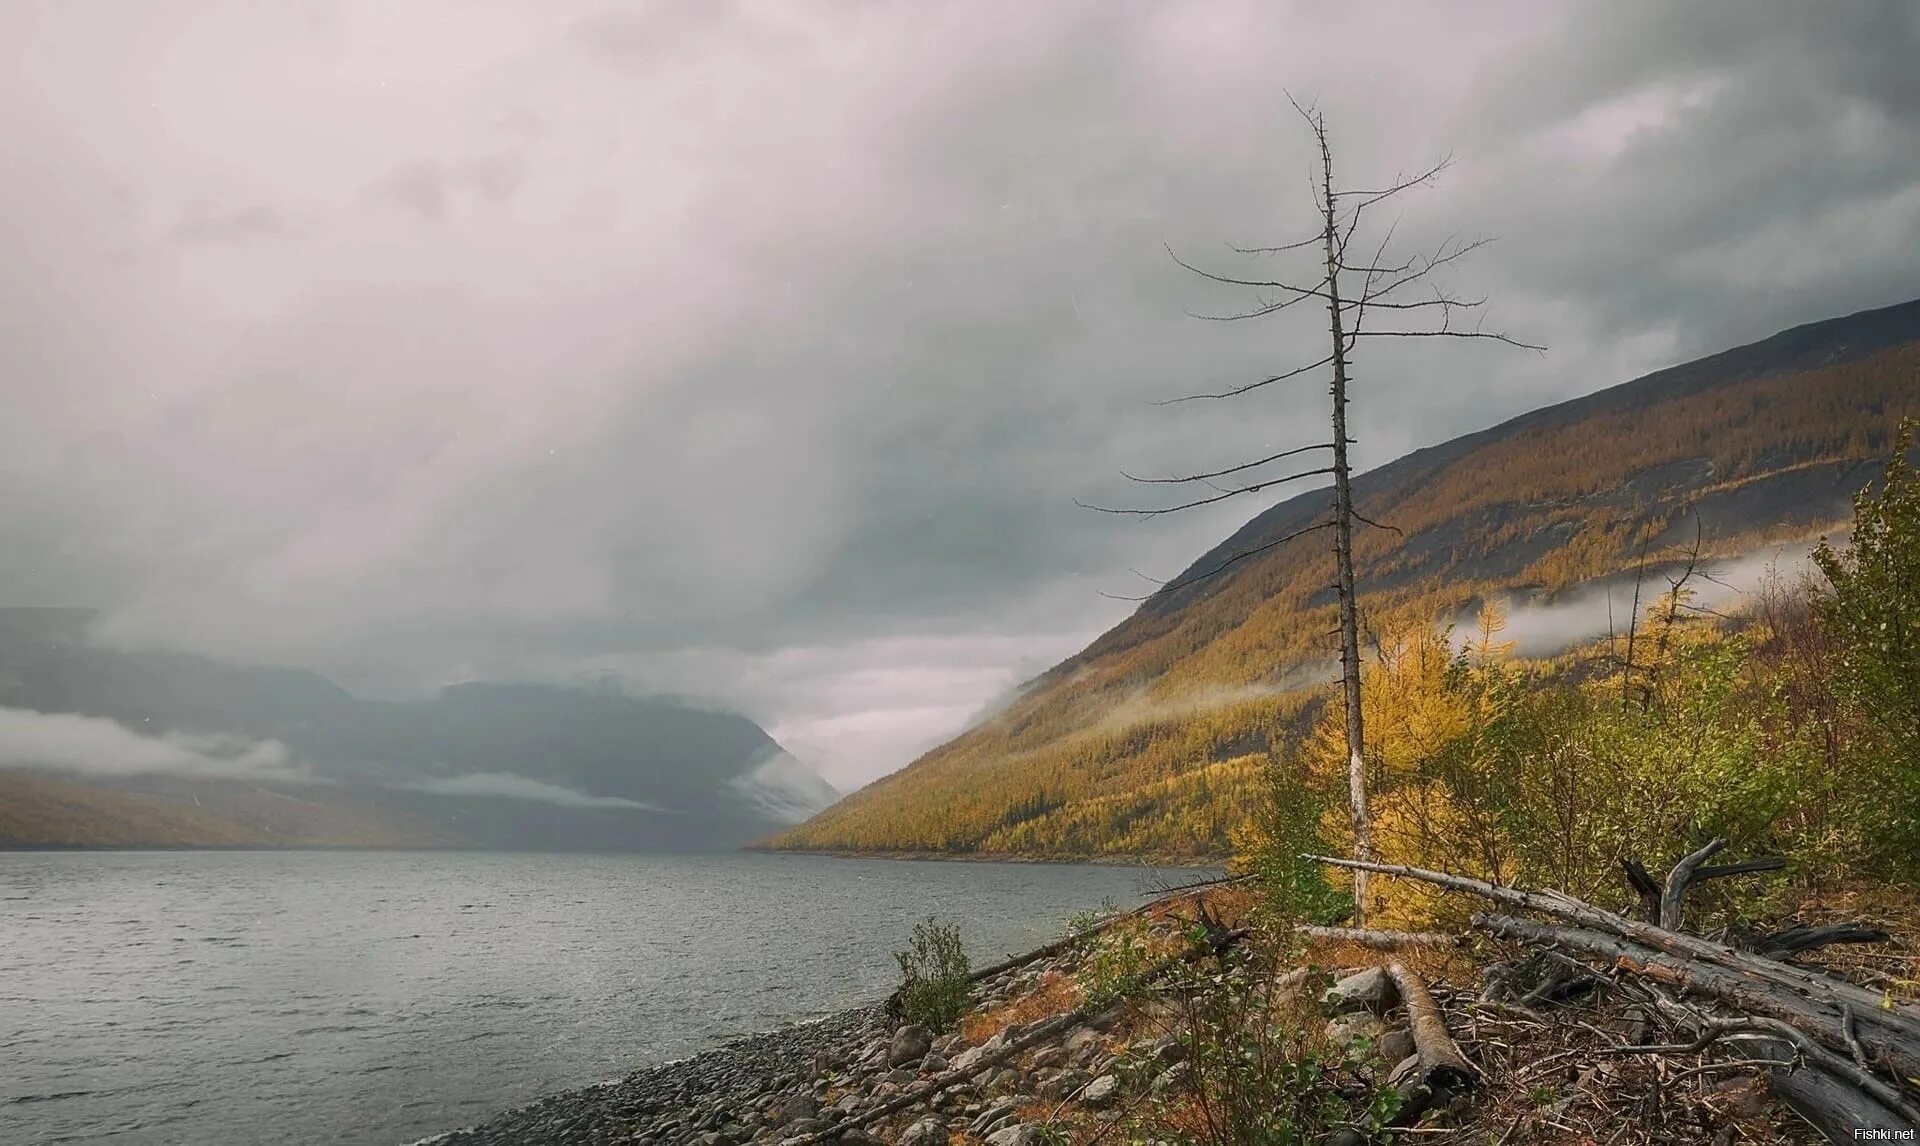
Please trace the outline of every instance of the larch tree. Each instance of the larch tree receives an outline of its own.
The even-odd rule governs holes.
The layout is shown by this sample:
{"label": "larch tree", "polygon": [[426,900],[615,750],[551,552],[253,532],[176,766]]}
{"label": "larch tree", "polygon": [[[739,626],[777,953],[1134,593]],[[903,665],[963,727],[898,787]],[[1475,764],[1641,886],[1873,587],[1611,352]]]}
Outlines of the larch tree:
{"label": "larch tree", "polygon": [[[1436,274],[1490,242],[1450,239],[1437,248],[1403,258],[1392,253],[1393,226],[1370,245],[1361,232],[1368,213],[1411,189],[1430,185],[1451,163],[1446,158],[1414,175],[1397,177],[1377,187],[1346,187],[1336,182],[1334,152],[1324,114],[1316,107],[1290,101],[1310,131],[1317,155],[1312,184],[1316,226],[1310,234],[1279,246],[1229,247],[1237,255],[1252,257],[1294,256],[1306,263],[1300,277],[1256,277],[1207,270],[1168,250],[1177,265],[1211,282],[1256,291],[1254,306],[1240,311],[1195,316],[1212,321],[1244,321],[1268,317],[1304,303],[1323,304],[1327,317],[1327,352],[1309,361],[1234,387],[1172,399],[1166,404],[1239,398],[1262,388],[1326,370],[1329,376],[1330,440],[1292,448],[1226,468],[1170,477],[1129,479],[1144,483],[1208,488],[1210,493],[1160,508],[1087,507],[1103,512],[1155,516],[1189,510],[1318,475],[1331,475],[1332,495],[1328,518],[1227,558],[1209,570],[1161,585],[1163,592],[1213,577],[1239,562],[1321,529],[1332,531],[1338,602],[1338,634],[1347,759],[1348,796],[1356,860],[1374,859],[1361,687],[1360,624],[1353,542],[1356,526],[1398,531],[1361,515],[1354,505],[1348,415],[1352,360],[1363,339],[1431,338],[1493,341],[1530,350],[1544,349],[1460,319],[1482,315],[1487,299],[1462,297],[1451,292]],[[1261,475],[1272,463],[1323,451],[1324,464],[1269,477]],[[1367,872],[1354,871],[1355,923],[1364,926],[1367,904]]]}

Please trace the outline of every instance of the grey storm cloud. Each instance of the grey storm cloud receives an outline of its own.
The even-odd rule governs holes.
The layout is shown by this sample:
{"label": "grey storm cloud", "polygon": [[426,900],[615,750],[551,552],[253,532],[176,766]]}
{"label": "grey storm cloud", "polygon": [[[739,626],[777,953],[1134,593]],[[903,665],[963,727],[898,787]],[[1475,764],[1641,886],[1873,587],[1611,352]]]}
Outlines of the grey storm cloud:
{"label": "grey storm cloud", "polygon": [[1120,618],[1142,572],[1168,577],[1258,506],[1141,524],[1075,508],[1134,496],[1116,471],[1175,473],[1308,441],[1323,398],[1312,384],[1245,403],[1154,407],[1153,400],[1245,380],[1310,355],[1306,325],[1197,323],[1185,314],[1234,303],[1168,261],[1292,236],[1305,220],[1304,145],[1286,93],[1320,101],[1355,182],[1455,156],[1436,188],[1405,202],[1400,238],[1499,235],[1460,275],[1495,299],[1493,318],[1551,353],[1383,349],[1360,364],[1356,427],[1365,464],[1783,326],[1911,297],[1920,277],[1920,15],[1909,3],[1317,3],[590,3],[158,0],[131,8],[30,1],[0,8],[0,317],[0,602],[99,605],[103,638],[322,668],[353,684],[604,674],[741,707],[844,787],[905,763],[1029,673]]}

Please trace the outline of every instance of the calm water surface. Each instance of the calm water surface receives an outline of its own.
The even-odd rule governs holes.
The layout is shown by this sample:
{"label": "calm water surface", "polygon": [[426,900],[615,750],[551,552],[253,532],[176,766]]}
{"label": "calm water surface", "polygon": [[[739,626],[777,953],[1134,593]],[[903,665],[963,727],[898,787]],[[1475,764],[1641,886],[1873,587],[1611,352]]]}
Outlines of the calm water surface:
{"label": "calm water surface", "polygon": [[928,913],[961,921],[978,961],[1031,947],[1056,934],[1071,913],[1193,877],[1191,872],[1079,866],[894,862],[754,855],[678,857],[353,853],[0,853],[0,1143],[395,1143],[469,1123],[547,1092],[596,1082],[745,1033],[878,997],[897,979],[890,954]]}

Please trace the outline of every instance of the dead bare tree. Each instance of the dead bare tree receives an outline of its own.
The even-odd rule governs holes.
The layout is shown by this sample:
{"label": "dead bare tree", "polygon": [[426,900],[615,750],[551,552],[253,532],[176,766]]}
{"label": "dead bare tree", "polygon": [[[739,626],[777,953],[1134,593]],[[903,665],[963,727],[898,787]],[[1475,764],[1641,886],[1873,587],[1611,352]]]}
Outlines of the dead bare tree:
{"label": "dead bare tree", "polygon": [[[1327,352],[1314,360],[1238,386],[1171,399],[1170,403],[1237,398],[1264,387],[1330,369],[1331,441],[1292,448],[1247,462],[1205,472],[1161,478],[1128,478],[1147,484],[1203,486],[1213,492],[1159,508],[1094,508],[1106,512],[1153,516],[1192,509],[1318,475],[1332,476],[1331,517],[1229,558],[1199,574],[1161,584],[1161,591],[1180,588],[1217,574],[1244,559],[1324,528],[1333,530],[1349,796],[1355,857],[1366,861],[1374,856],[1365,759],[1365,728],[1361,698],[1360,623],[1353,549],[1355,523],[1398,532],[1361,514],[1354,505],[1348,419],[1350,364],[1362,338],[1443,338],[1485,340],[1532,350],[1544,349],[1491,330],[1456,325],[1456,316],[1481,315],[1487,299],[1454,295],[1435,275],[1491,241],[1449,239],[1438,248],[1397,261],[1389,254],[1394,228],[1390,224],[1369,255],[1356,241],[1368,213],[1412,188],[1430,185],[1452,162],[1446,158],[1411,176],[1398,176],[1375,188],[1336,185],[1333,149],[1324,114],[1313,106],[1290,101],[1312,134],[1318,157],[1312,183],[1317,219],[1315,232],[1281,246],[1229,248],[1241,256],[1266,257],[1299,254],[1314,259],[1310,278],[1236,276],[1205,269],[1168,250],[1176,264],[1208,281],[1257,291],[1253,307],[1231,313],[1195,315],[1211,321],[1242,321],[1270,316],[1314,299],[1325,305],[1328,321]],[[1329,450],[1328,464],[1255,481],[1246,476],[1274,462],[1320,450]],[[1367,898],[1367,871],[1354,870],[1355,923],[1364,927]]]}

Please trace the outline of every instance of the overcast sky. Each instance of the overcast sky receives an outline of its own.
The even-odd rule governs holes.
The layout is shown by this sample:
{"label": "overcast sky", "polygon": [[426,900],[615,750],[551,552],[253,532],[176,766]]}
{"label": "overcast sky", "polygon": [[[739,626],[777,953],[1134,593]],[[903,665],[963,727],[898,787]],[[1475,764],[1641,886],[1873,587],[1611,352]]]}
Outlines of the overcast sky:
{"label": "overcast sky", "polygon": [[1265,503],[1142,523],[1075,508],[1134,496],[1120,476],[1222,464],[1310,439],[1325,396],[1314,382],[1236,403],[1150,404],[1315,357],[1308,328],[1187,318],[1241,302],[1175,268],[1162,245],[1228,270],[1223,243],[1275,243],[1310,226],[1303,136],[1284,93],[1319,101],[1353,183],[1456,156],[1438,187],[1403,202],[1407,250],[1449,234],[1501,236],[1457,280],[1494,298],[1493,322],[1552,349],[1544,356],[1465,345],[1365,351],[1355,392],[1359,458],[1365,465],[1778,328],[1920,294],[1920,4],[1852,2],[1350,4],[1051,0],[770,3],[440,0],[5,0],[0,18],[0,603],[98,605],[107,639],[323,668],[358,690],[417,688],[460,678],[622,679],[634,690],[684,693],[741,708],[844,788],[905,764],[999,694],[1121,619],[1142,572],[1167,577]]}

